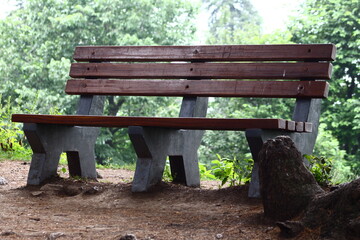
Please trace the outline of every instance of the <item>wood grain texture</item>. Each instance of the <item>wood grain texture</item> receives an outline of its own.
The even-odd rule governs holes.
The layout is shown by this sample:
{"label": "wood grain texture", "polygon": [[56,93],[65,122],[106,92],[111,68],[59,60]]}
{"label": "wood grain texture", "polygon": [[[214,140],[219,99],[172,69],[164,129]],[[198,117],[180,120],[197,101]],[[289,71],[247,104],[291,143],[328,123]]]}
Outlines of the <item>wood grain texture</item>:
{"label": "wood grain texture", "polygon": [[74,78],[121,78],[128,79],[137,78],[160,79],[189,79],[193,78],[198,79],[330,79],[332,67],[331,63],[302,63],[297,63],[156,63],[121,64],[109,63],[74,63],[71,65],[70,76]]}
{"label": "wood grain texture", "polygon": [[275,98],[323,98],[327,97],[329,87],[327,81],[235,81],[193,80],[119,80],[97,79],[84,79],[78,80],[74,79],[70,79],[67,83],[65,91],[69,94],[109,95],[138,96],[193,96],[216,97],[252,97]]}
{"label": "wood grain texture", "polygon": [[282,45],[224,45],[180,46],[85,46],[77,47],[73,58],[78,61],[274,61],[332,61],[335,59],[336,49],[333,44],[288,44]]}
{"label": "wood grain texture", "polygon": [[77,115],[42,115],[20,114],[12,114],[12,122],[34,123],[51,124],[56,124],[76,126],[110,127],[126,127],[133,126],[156,127],[179,129],[217,130],[245,130],[250,128],[273,129],[288,130],[292,131],[296,130],[295,128],[287,129],[288,126],[292,126],[292,123],[288,124],[286,120],[280,119],[230,119],[208,118],[172,118],[150,117],[127,117],[105,116]]}

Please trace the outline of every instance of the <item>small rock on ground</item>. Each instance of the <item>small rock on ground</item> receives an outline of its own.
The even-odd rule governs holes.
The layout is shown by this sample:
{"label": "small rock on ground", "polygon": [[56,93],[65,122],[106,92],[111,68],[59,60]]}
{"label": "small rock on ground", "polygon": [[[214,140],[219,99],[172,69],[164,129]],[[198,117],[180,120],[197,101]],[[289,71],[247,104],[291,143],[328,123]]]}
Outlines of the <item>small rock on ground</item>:
{"label": "small rock on ground", "polygon": [[137,240],[136,236],[132,234],[127,234],[124,236],[120,237],[120,239],[118,240]]}
{"label": "small rock on ground", "polygon": [[57,233],[52,233],[48,236],[47,240],[54,240],[65,235],[66,234],[59,232],[55,232]]}
{"label": "small rock on ground", "polygon": [[35,197],[38,197],[44,194],[44,192],[42,191],[35,191],[31,192],[31,195]]}
{"label": "small rock on ground", "polygon": [[8,184],[8,182],[5,178],[1,177],[0,178],[0,185],[4,185]]}
{"label": "small rock on ground", "polygon": [[6,232],[2,232],[1,231],[0,236],[9,236],[17,234],[16,233],[12,231],[4,231]]}
{"label": "small rock on ground", "polygon": [[97,186],[89,186],[91,187],[84,188],[84,194],[92,195],[95,194],[99,193],[104,190],[101,187]]}

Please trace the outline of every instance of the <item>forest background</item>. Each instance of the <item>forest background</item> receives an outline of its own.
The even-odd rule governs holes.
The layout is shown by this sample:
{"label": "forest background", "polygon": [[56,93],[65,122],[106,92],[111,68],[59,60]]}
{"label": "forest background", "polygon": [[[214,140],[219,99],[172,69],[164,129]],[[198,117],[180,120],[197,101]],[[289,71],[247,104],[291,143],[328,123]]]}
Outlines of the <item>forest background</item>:
{"label": "forest background", "polygon": [[[1,158],[27,160],[31,158],[31,151],[24,137],[21,124],[11,123],[11,113],[74,114],[76,109],[77,97],[65,95],[64,90],[75,46],[84,45],[189,45],[198,42],[199,30],[206,44],[241,44],[334,43],[337,48],[337,56],[331,81],[329,98],[323,101],[320,129],[314,153],[317,159],[321,159],[323,166],[331,166],[331,180],[335,183],[348,181],[360,176],[360,94],[359,90],[360,42],[360,5],[358,0],[304,0],[286,23],[286,29],[266,33],[263,28],[264,22],[250,0],[205,0],[201,1],[181,0],[16,0],[16,7],[0,20],[0,97],[0,130]],[[208,113],[208,117],[248,118],[291,117],[295,99],[237,99],[211,98]],[[223,162],[230,162],[239,169],[244,168],[248,171],[251,157],[244,134],[240,132],[206,131],[199,153],[200,162],[206,167]],[[178,115],[181,98],[149,97],[111,97],[106,100],[105,114],[122,116],[143,115],[174,117]],[[125,129],[103,128],[96,144],[96,155],[98,164],[112,166],[134,165],[136,158]],[[207,31],[202,30],[199,20],[209,27]],[[205,9],[206,17],[198,18]]]}

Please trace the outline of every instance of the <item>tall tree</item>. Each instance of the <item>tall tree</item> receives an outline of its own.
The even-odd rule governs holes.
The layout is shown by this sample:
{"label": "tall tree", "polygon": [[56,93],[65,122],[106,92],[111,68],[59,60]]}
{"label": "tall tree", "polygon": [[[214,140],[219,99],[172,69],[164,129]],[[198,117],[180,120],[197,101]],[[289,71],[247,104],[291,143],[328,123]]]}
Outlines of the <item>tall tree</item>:
{"label": "tall tree", "polygon": [[[2,87],[0,92],[4,97],[11,96],[13,100],[23,106],[24,111],[47,113],[55,108],[64,113],[73,113],[76,102],[73,97],[66,96],[63,90],[68,74],[75,46],[82,45],[160,45],[185,44],[192,40],[195,30],[194,23],[198,8],[189,0],[48,0],[18,0],[19,8],[5,19],[0,21],[0,80]],[[125,160],[129,154],[121,154],[116,149],[122,141],[112,138],[118,130],[113,129],[105,136],[100,137],[99,144],[103,144],[99,155],[103,159],[111,157],[117,159]],[[132,114],[140,109],[131,109],[124,99],[110,97],[105,111],[114,115],[119,114],[120,108],[123,113]],[[156,113],[165,102],[170,103],[174,100],[163,100],[155,102],[144,100],[143,111]],[[105,144],[111,144],[111,152],[104,154]],[[129,101],[141,101],[133,98]]]}
{"label": "tall tree", "polygon": [[330,131],[339,139],[342,149],[346,150],[348,160],[352,161],[353,170],[360,174],[360,130],[359,125],[360,121],[360,79],[359,75],[360,69],[360,5],[358,0],[306,0],[299,12],[298,17],[294,18],[289,28],[293,35],[293,41],[299,43],[334,43],[337,48],[337,57],[334,63],[334,72],[331,84],[329,102],[328,100],[325,105],[326,117],[322,119],[326,124],[328,130]]}
{"label": "tall tree", "polygon": [[211,35],[208,40],[209,43],[220,43],[225,44],[234,43],[235,39],[239,32],[247,31],[254,27],[259,27],[261,21],[260,17],[249,0],[203,0],[206,6],[210,13],[209,26]]}

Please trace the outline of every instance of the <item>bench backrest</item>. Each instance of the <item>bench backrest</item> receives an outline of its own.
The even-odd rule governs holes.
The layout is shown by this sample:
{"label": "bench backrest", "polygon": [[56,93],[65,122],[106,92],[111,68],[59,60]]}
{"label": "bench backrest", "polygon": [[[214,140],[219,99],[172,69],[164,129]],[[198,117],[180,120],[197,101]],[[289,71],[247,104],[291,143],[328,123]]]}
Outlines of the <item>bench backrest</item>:
{"label": "bench backrest", "polygon": [[71,79],[67,81],[66,90],[67,94],[80,94],[81,98],[78,114],[94,114],[88,111],[84,111],[80,109],[90,109],[90,104],[94,105],[93,96],[100,95],[162,96],[183,96],[182,111],[184,106],[190,104],[192,110],[184,114],[180,112],[181,117],[205,116],[207,103],[202,103],[203,112],[196,114],[192,113],[197,100],[203,97],[251,97],[274,98],[296,98],[297,100],[293,116],[293,121],[312,122],[310,117],[312,99],[326,98],[328,94],[328,84],[325,80],[330,79],[332,67],[331,62],[335,57],[335,46],[331,44],[294,45],[234,45],[202,46],[82,46],[76,48],[74,58],[77,62],[72,64],[70,72]]}
{"label": "bench backrest", "polygon": [[[331,71],[330,61],[334,60],[334,46],[330,44],[321,45],[246,45],[224,46],[159,46],[77,47],[73,58],[79,62],[71,65],[70,76],[79,80],[69,80],[65,91],[69,94],[75,94],[151,96],[197,96],[250,97],[266,97],[323,98],[327,96],[328,84],[324,81],[311,81],[330,79]],[[237,81],[245,79],[258,79],[263,81]],[[176,81],[172,80],[152,80],[155,79],[181,79]],[[200,79],[213,79],[209,81],[197,81]],[[135,81],[125,79],[143,79]],[[222,79],[237,79],[232,81]]]}

